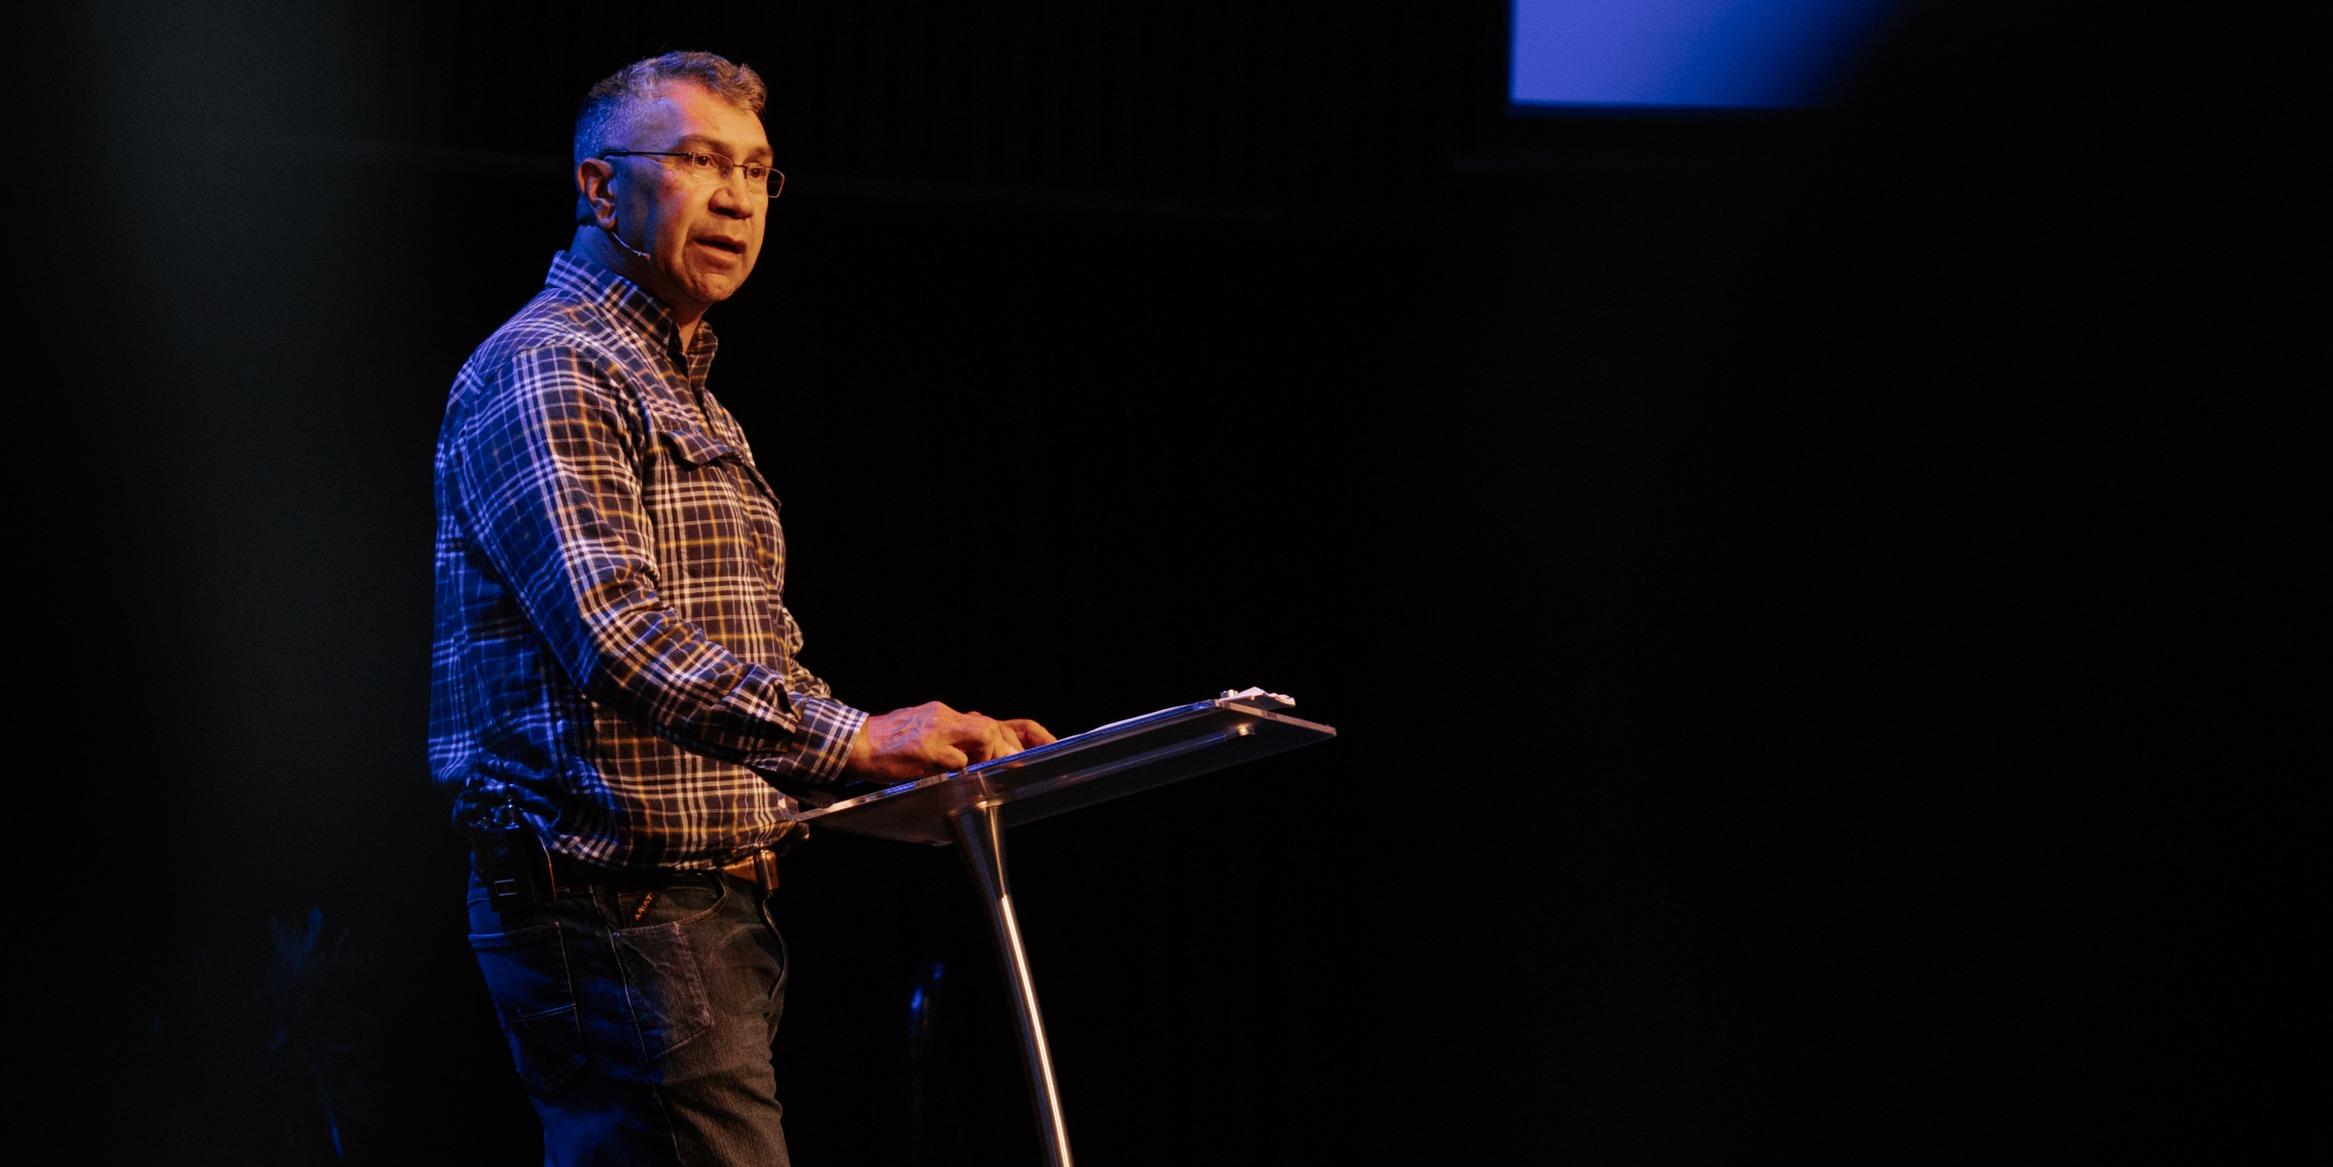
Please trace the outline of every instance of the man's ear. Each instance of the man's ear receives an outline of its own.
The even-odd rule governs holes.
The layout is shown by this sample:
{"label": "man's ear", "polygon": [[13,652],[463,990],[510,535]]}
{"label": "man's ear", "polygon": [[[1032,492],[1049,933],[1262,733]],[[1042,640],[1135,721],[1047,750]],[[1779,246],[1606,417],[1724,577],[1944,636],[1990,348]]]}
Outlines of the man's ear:
{"label": "man's ear", "polygon": [[612,228],[616,221],[612,188],[614,168],[606,159],[588,158],[576,164],[575,181],[579,196],[577,219],[579,225],[596,222],[599,226]]}

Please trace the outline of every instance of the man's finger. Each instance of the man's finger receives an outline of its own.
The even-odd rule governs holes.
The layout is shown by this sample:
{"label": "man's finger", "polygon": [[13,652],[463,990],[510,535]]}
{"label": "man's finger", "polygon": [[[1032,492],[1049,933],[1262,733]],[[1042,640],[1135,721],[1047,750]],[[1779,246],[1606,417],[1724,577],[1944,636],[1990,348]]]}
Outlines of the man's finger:
{"label": "man's finger", "polygon": [[990,720],[984,726],[983,741],[989,751],[988,758],[1001,758],[1017,752],[1020,748],[1017,738],[1000,723]]}
{"label": "man's finger", "polygon": [[1010,727],[1026,748],[1051,743],[1057,740],[1054,734],[1032,719],[1014,719],[1004,723]]}
{"label": "man's finger", "polygon": [[1019,749],[1019,739],[1003,721],[991,719],[984,728],[984,736],[1001,750],[1009,752]]}

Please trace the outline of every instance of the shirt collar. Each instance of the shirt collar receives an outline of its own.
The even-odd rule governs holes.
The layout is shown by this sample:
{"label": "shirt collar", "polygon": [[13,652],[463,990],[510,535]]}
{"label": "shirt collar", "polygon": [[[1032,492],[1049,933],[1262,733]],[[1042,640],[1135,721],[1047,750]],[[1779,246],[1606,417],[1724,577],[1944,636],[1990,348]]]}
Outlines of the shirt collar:
{"label": "shirt collar", "polygon": [[633,282],[573,252],[559,251],[553,255],[545,287],[597,304],[606,316],[647,344],[668,354],[695,381],[700,381],[718,344],[709,322],[699,319],[693,342],[686,350],[680,344],[678,327],[666,305]]}

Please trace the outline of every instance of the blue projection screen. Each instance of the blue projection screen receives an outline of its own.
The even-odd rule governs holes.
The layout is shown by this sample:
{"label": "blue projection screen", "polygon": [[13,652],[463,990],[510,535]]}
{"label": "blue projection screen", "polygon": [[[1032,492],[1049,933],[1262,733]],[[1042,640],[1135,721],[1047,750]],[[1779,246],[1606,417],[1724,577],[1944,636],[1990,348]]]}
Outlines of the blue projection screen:
{"label": "blue projection screen", "polygon": [[1901,4],[1901,0],[1514,0],[1509,102],[1520,109],[1576,107],[1797,108],[1820,105],[1835,77]]}

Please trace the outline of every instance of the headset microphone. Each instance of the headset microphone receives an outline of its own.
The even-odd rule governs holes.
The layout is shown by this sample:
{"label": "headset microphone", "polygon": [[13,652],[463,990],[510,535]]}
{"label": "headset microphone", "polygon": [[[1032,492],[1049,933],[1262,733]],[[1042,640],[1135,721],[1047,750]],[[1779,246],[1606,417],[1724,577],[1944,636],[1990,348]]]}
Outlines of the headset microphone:
{"label": "headset microphone", "polygon": [[635,248],[628,244],[613,227],[601,226],[602,230],[621,247],[628,252],[645,261],[653,262],[653,257],[648,253]]}

